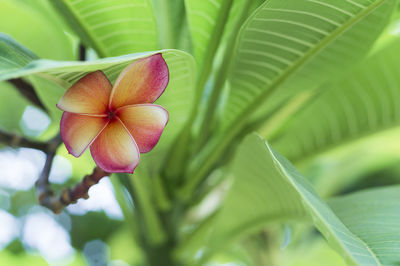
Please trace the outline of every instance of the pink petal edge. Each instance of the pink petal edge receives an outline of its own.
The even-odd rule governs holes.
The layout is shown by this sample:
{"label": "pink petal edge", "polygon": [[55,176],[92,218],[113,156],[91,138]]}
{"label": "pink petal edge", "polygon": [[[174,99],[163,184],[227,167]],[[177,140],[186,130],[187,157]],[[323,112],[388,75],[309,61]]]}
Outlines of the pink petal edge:
{"label": "pink petal edge", "polygon": [[169,81],[169,71],[168,66],[161,53],[157,53],[148,57],[137,60],[129,65],[121,72],[113,86],[109,101],[109,108],[114,110],[126,105],[140,104],[145,103],[152,103],[160,97],[168,85]]}
{"label": "pink petal edge", "polygon": [[[99,117],[83,116],[77,114],[66,112],[64,112],[61,119],[60,124],[60,134],[62,139],[69,154],[73,155],[75,157],[80,157],[93,142],[97,137],[104,129],[107,126],[108,122],[103,119],[97,118]],[[93,126],[92,130],[89,128]]]}
{"label": "pink petal edge", "polygon": [[[124,125],[119,122],[119,119],[116,119],[108,124],[108,125],[92,144],[90,147],[91,154],[97,166],[103,170],[110,173],[132,173],[139,163],[140,161],[140,154],[139,149],[135,141],[128,131],[126,131]],[[130,143],[120,144],[127,141],[126,137],[130,139]],[[111,142],[108,138],[112,135]],[[129,150],[129,146],[134,149]],[[116,128],[119,124],[120,128]],[[128,161],[131,157],[132,160]],[[102,134],[108,134],[109,136]],[[117,138],[121,138],[118,141]]]}
{"label": "pink petal edge", "polygon": [[134,105],[124,106],[116,110],[116,115],[121,121],[121,122],[134,139],[139,148],[140,153],[146,153],[152,150],[156,145],[158,143],[163,131],[169,120],[169,114],[167,110],[160,105],[152,104],[138,104]]}

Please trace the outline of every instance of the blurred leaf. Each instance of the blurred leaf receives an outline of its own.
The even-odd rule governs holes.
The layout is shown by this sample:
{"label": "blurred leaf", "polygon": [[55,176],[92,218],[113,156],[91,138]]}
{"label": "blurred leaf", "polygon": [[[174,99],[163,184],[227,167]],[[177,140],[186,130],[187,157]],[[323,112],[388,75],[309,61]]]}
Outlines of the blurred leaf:
{"label": "blurred leaf", "polygon": [[154,15],[152,5],[150,0],[117,0],[109,1],[87,0],[80,1],[66,0],[55,0],[51,2],[60,12],[71,26],[85,43],[95,49],[101,57],[114,56],[157,49],[158,45],[156,21]]}
{"label": "blurred leaf", "polygon": [[382,258],[372,251],[368,245],[361,240],[351,227],[347,228],[307,182],[287,160],[273,150],[259,137],[253,134],[245,139],[238,151],[232,167],[234,182],[220,213],[208,245],[209,250],[220,247],[236,238],[272,222],[296,219],[312,218],[313,223],[324,236],[332,247],[341,254],[350,265],[381,265]]}
{"label": "blurred leaf", "polygon": [[[265,264],[258,264],[252,263],[252,261],[248,253],[244,248],[242,245],[237,244],[237,245],[230,246],[228,249],[215,255],[206,265],[209,266],[230,265],[234,266],[235,265],[241,266],[245,265],[248,266],[267,265]],[[191,265],[193,264],[189,264],[187,265]]]}
{"label": "blurred leaf", "polygon": [[162,222],[159,217],[154,199],[155,194],[153,190],[150,178],[145,171],[149,169],[144,168],[142,163],[142,166],[137,167],[134,174],[116,174],[121,179],[125,179],[130,186],[125,187],[131,192],[131,196],[135,206],[135,217],[142,217],[138,221],[139,225],[139,229],[143,235],[149,246],[158,246],[166,240],[166,233],[164,230]]}
{"label": "blurred leaf", "polygon": [[[144,260],[144,256],[142,251],[138,245],[131,236],[128,228],[123,227],[113,234],[111,238],[108,242],[110,246],[111,252],[111,260],[122,260],[128,263],[128,265],[142,265]],[[127,224],[128,227],[132,225]]]}
{"label": "blurred leaf", "polygon": [[20,132],[20,122],[25,109],[29,102],[23,97],[18,93],[14,86],[6,82],[0,82],[0,128],[9,131],[14,132],[12,131]]}
{"label": "blurred leaf", "polygon": [[28,79],[34,88],[36,93],[50,115],[53,121],[56,121],[57,124],[61,118],[62,113],[56,106],[56,104],[65,92],[65,87],[53,81],[43,77],[39,76],[29,76]]}
{"label": "blurred leaf", "polygon": [[345,76],[339,81],[326,85],[326,92],[310,104],[298,115],[292,118],[277,140],[272,142],[275,148],[292,160],[305,160],[317,156],[325,151],[350,142],[400,125],[400,106],[399,102],[400,96],[400,38],[396,40],[366,60],[358,67]]}
{"label": "blurred leaf", "polygon": [[336,198],[329,201],[329,204],[335,213],[347,227],[363,241],[372,251],[383,265],[400,265],[400,186],[389,187],[367,190]]}
{"label": "blurred leaf", "polygon": [[290,247],[280,252],[280,257],[279,266],[320,266],[322,262],[326,266],[345,266],[347,265],[339,255],[331,249],[327,243],[322,238],[318,238],[315,240],[309,240],[301,245],[297,245],[293,247]]}
{"label": "blurred leaf", "polygon": [[[221,11],[223,0],[206,0],[202,1],[194,0],[185,0],[185,4],[192,41],[193,53],[199,68],[203,65],[203,60],[204,60],[210,45],[214,41],[212,39]],[[229,16],[225,22],[223,29],[219,34],[223,36],[223,42],[227,41],[243,11],[248,9],[244,7],[248,4],[246,0],[234,0],[229,11]],[[248,5],[253,5],[251,9],[253,9],[259,5],[260,0],[252,1]]]}
{"label": "blurred leaf", "polygon": [[[82,250],[86,242],[97,239],[100,239],[106,242],[108,238],[110,238],[121,226],[121,222],[119,221],[112,220],[106,216],[104,212],[90,212],[82,216],[71,215],[71,243],[74,247]],[[96,221],[95,223],[92,221]]]}
{"label": "blurred leaf", "polygon": [[74,48],[70,39],[64,32],[61,23],[56,20],[50,20],[36,9],[22,2],[13,0],[1,0],[0,17],[0,32],[6,33],[19,42],[30,49],[40,57],[45,58],[59,60],[69,60],[74,59]]}
{"label": "blurred leaf", "polygon": [[9,73],[20,68],[24,66],[32,60],[37,59],[37,56],[27,49],[15,41],[7,35],[0,33],[0,75],[4,73]]}
{"label": "blurred leaf", "polygon": [[[394,165],[398,165],[400,160],[400,127],[397,127],[392,130],[386,130],[376,134],[351,141],[346,145],[342,145],[328,151],[310,160],[296,164],[300,168],[302,173],[311,181],[321,196],[325,198],[328,196],[334,195],[350,188],[361,182],[365,185],[365,180],[368,176],[385,169]],[[385,184],[385,178],[377,177],[374,178],[378,184]]]}
{"label": "blurred leaf", "polygon": [[[263,112],[269,111],[302,90],[316,89],[321,83],[337,74],[352,65],[365,54],[386,24],[396,2],[395,0],[388,1],[384,0],[331,1],[327,0],[320,1],[290,0],[286,1],[272,0],[264,3],[247,21],[242,28],[234,54],[233,66],[229,78],[232,86],[228,99],[223,117],[221,127],[228,131],[233,127],[237,127],[262,106]],[[266,99],[269,101],[263,106]]]}
{"label": "blurred leaf", "polygon": [[210,41],[221,6],[222,0],[205,0],[201,1],[195,0],[185,0],[185,5],[192,39],[193,51],[194,56],[199,66],[201,66],[205,55],[207,50],[208,45]]}
{"label": "blurred leaf", "polygon": [[[189,45],[190,41],[188,35],[183,30],[187,27],[184,0],[176,0],[172,1],[168,0],[152,0],[153,6],[157,8],[154,9],[159,31],[159,39],[161,48],[177,48],[182,49],[182,44],[185,43],[185,48]],[[186,51],[187,49],[183,49]]]}
{"label": "blurred leaf", "polygon": [[177,256],[188,265],[195,264],[195,262],[198,258],[199,252],[204,253],[203,248],[205,244],[206,244],[211,232],[217,218],[216,212],[205,219],[192,231],[188,234],[186,238],[183,238],[181,243],[176,252]]}
{"label": "blurred leaf", "polygon": [[49,264],[40,256],[41,255],[25,253],[16,255],[6,250],[0,252],[0,264],[3,265],[21,265],[21,266],[26,265],[45,266]]}

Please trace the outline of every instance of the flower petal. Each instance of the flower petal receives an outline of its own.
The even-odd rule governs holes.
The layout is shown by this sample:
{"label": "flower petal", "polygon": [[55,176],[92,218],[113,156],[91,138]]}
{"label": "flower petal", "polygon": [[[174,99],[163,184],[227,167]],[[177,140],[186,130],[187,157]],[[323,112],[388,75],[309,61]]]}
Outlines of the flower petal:
{"label": "flower petal", "polygon": [[135,61],[121,72],[115,83],[112,91],[109,105],[111,109],[115,110],[121,106],[144,103],[153,103],[164,91],[169,81],[169,71],[166,63],[161,54],[156,54],[149,57]]}
{"label": "flower petal", "polygon": [[103,117],[96,117],[65,112],[64,112],[61,119],[60,126],[60,133],[63,141],[69,153],[78,158],[86,149],[106,125],[108,123],[108,119]]}
{"label": "flower petal", "polygon": [[107,172],[121,172],[132,173],[138,164],[140,156],[139,150],[134,140],[118,119],[113,119],[105,128],[92,144],[90,148],[93,159],[100,168]]}
{"label": "flower petal", "polygon": [[168,121],[169,116],[167,111],[162,107],[158,105],[152,104],[142,104],[136,105],[126,106],[122,107],[116,111],[116,114],[120,119],[135,140],[138,146],[141,153],[145,153],[153,149],[158,142],[162,132]]}
{"label": "flower petal", "polygon": [[105,114],[106,110],[107,110],[109,98],[111,93],[112,85],[103,72],[101,70],[90,73],[83,77],[67,90],[63,97],[60,100],[57,105],[57,107],[64,111],[75,113],[88,114]]}

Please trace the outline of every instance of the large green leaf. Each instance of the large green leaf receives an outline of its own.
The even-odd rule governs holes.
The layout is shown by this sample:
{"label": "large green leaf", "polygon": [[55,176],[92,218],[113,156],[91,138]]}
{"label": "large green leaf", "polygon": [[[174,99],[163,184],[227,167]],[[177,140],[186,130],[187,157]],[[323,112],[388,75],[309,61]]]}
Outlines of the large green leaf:
{"label": "large green leaf", "polygon": [[117,0],[109,1],[87,0],[53,0],[52,3],[64,16],[84,42],[94,48],[101,57],[114,56],[157,49],[158,45],[157,28],[156,22],[153,11],[152,5],[150,0]]}
{"label": "large green leaf", "polygon": [[[365,182],[370,178],[368,182],[376,182],[380,184],[385,184],[388,182],[396,182],[389,177],[392,175],[386,174],[387,168],[392,168],[398,164],[400,156],[400,127],[397,127],[392,130],[386,130],[373,135],[349,142],[348,145],[341,145],[324,153],[305,161],[297,161],[296,166],[300,168],[302,173],[310,180],[320,195],[324,198],[357,187]],[[386,172],[383,175],[375,176],[381,172]],[[400,180],[400,174],[397,180]]]}
{"label": "large green leaf", "polygon": [[26,3],[21,1],[9,0],[1,0],[0,17],[0,32],[2,32],[9,35],[23,45],[27,47],[40,57],[49,59],[60,60],[70,60],[74,59],[74,47],[70,37],[65,34],[62,23],[58,20],[47,16],[45,12],[41,12],[38,8],[33,7],[35,4],[39,6],[45,4],[44,1],[31,1]]}
{"label": "large green leaf", "polygon": [[384,27],[396,4],[396,0],[359,0],[345,1],[313,0],[309,1],[301,0],[271,0],[264,3],[247,21],[241,31],[235,51],[235,56],[231,73],[229,77],[231,88],[222,121],[222,128],[229,132],[232,126],[236,127],[259,109],[262,104],[266,104],[263,109],[269,110],[301,91],[316,88],[324,81],[335,76],[338,72],[352,65],[365,54]]}
{"label": "large green leaf", "polygon": [[400,38],[383,48],[365,61],[353,71],[344,76],[342,80],[326,85],[326,92],[310,104],[298,115],[293,117],[287,126],[273,144],[279,151],[292,160],[304,160],[332,148],[390,128],[398,127],[400,123],[400,105],[398,101],[400,97]]}
{"label": "large green leaf", "polygon": [[25,98],[20,95],[14,87],[10,83],[4,82],[0,82],[0,129],[12,132],[20,132],[20,124],[23,113],[26,107],[29,103]]}
{"label": "large green leaf", "polygon": [[163,57],[167,63],[170,73],[170,81],[168,86],[164,93],[156,102],[165,107],[171,116],[166,130],[162,137],[161,142],[170,142],[174,137],[182,128],[188,117],[188,111],[192,104],[194,96],[193,82],[195,73],[193,58],[188,54],[184,52],[176,50],[164,50],[156,52],[147,52],[82,62],[70,61],[33,60],[32,56],[25,51],[14,42],[7,38],[0,38],[0,56],[3,58],[2,62],[18,62],[18,64],[11,65],[5,64],[0,64],[0,81],[13,78],[28,77],[35,86],[38,95],[50,112],[53,118],[59,118],[62,112],[54,107],[69,86],[88,73],[97,70],[102,70],[113,83],[121,70],[134,61],[141,58],[157,53],[162,53]]}
{"label": "large green leaf", "polygon": [[332,247],[342,255],[349,264],[356,265],[381,265],[385,259],[379,254],[374,252],[368,244],[364,242],[353,228],[342,222],[294,167],[286,159],[276,152],[257,135],[251,135],[244,140],[239,149],[232,166],[233,184],[218,216],[214,230],[210,237],[206,252],[222,246],[247,232],[256,230],[272,222],[309,218],[324,236]]}
{"label": "large green leaf", "polygon": [[331,208],[344,224],[365,243],[366,243],[379,260],[382,265],[400,265],[400,186],[391,186],[393,187],[380,188],[354,193],[347,196],[339,197],[329,201]]}
{"label": "large green leaf", "polygon": [[0,75],[5,73],[9,73],[20,68],[24,66],[31,61],[38,58],[33,53],[15,41],[7,35],[0,33]]}

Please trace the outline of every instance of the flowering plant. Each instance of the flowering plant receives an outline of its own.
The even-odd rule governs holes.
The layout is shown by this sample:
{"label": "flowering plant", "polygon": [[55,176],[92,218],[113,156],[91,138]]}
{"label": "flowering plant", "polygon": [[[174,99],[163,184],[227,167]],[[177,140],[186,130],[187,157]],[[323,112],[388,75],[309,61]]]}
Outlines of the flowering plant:
{"label": "flowering plant", "polygon": [[60,133],[68,151],[75,157],[79,157],[90,146],[91,153],[97,165],[106,172],[121,172],[132,173],[139,163],[140,153],[146,153],[153,149],[157,143],[168,120],[168,112],[162,107],[153,103],[164,91],[168,83],[168,68],[160,53],[149,57],[136,61],[123,70],[113,86],[102,71],[97,71],[86,75],[69,88],[56,106],[65,112],[61,119]]}
{"label": "flowering plant", "polygon": [[[89,265],[115,265],[125,261],[127,265],[333,265],[398,265],[400,261],[400,195],[398,163],[399,154],[400,88],[400,12],[398,0],[60,0],[28,1],[1,0],[0,8],[0,50],[0,138],[0,142],[11,147],[24,147],[41,151],[33,164],[42,169],[35,185],[40,204],[61,215],[55,216],[43,207],[39,212],[64,228],[65,241],[75,259],[85,258]],[[25,226],[33,212],[29,206],[36,204],[28,192],[15,193],[5,189],[8,199],[0,215],[0,223],[15,215],[16,226]],[[107,198],[104,190],[96,197],[89,195],[109,181],[113,184],[109,202],[115,198],[118,203],[112,210],[120,212],[118,220],[97,212],[82,217],[73,212],[80,204]],[[9,244],[13,254],[26,247],[27,265],[32,265],[31,250],[36,248],[52,264],[60,263],[47,258],[40,249],[44,243],[52,245],[62,234],[44,237],[51,230],[37,222],[33,231],[44,234],[27,241],[25,228],[20,228],[22,245]],[[70,170],[68,180],[54,185],[54,176],[65,169]],[[38,124],[40,114],[48,123],[40,130],[29,128],[29,121]],[[0,161],[5,176],[16,168]],[[0,237],[14,231],[0,224]],[[94,238],[102,239],[101,248],[91,246]],[[22,264],[18,261],[4,262],[0,251],[0,264]],[[41,157],[45,158],[42,164],[36,163]],[[27,173],[26,183],[33,174]]]}

